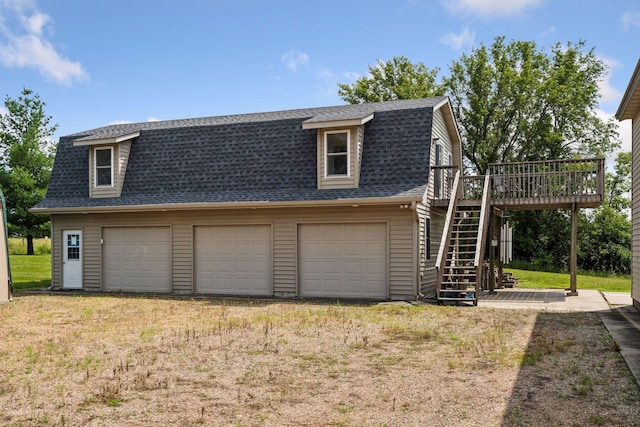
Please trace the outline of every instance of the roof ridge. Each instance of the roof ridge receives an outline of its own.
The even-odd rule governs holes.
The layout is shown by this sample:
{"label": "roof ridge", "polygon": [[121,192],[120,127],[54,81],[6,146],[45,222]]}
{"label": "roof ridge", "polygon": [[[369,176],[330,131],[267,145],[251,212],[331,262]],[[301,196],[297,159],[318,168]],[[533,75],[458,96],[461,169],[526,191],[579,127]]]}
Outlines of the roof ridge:
{"label": "roof ridge", "polygon": [[66,136],[86,140],[98,139],[110,136],[114,136],[135,131],[153,130],[173,128],[206,126],[292,119],[308,119],[317,116],[339,116],[340,112],[358,111],[367,114],[381,110],[391,110],[401,107],[405,108],[409,107],[414,108],[434,107],[448,97],[440,96],[438,97],[403,100],[384,101],[372,103],[352,104],[271,111],[210,116],[154,121],[113,124],[71,134]]}

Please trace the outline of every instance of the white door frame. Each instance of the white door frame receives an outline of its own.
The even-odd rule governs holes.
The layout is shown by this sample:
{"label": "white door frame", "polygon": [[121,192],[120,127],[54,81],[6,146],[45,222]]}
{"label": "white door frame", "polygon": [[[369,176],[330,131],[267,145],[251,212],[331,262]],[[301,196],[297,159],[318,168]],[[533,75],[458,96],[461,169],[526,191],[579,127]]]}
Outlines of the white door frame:
{"label": "white door frame", "polygon": [[82,289],[83,255],[82,230],[63,230],[63,234],[62,275],[62,287],[66,289]]}

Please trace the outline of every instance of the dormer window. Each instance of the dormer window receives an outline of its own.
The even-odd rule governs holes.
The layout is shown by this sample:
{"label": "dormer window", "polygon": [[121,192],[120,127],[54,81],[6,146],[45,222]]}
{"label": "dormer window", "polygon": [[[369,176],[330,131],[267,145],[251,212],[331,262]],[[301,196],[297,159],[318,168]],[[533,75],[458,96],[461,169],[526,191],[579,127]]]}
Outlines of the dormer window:
{"label": "dormer window", "polygon": [[104,147],[102,148],[95,148],[95,182],[96,187],[113,187],[113,147]]}
{"label": "dormer window", "polygon": [[374,113],[370,111],[363,111],[360,106],[352,106],[356,109],[345,114],[323,114],[309,118],[302,123],[302,129],[317,129],[317,183],[318,189],[335,189],[358,188],[359,184],[363,149],[365,124],[374,118]]}
{"label": "dormer window", "polygon": [[346,177],[350,176],[350,132],[347,130],[339,130],[335,131],[325,131],[325,177]]}

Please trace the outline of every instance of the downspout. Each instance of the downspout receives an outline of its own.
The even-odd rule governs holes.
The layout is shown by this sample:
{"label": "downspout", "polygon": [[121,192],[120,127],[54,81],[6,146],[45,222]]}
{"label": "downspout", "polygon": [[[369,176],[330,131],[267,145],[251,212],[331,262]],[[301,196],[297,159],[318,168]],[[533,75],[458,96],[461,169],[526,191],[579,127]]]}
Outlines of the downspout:
{"label": "downspout", "polygon": [[415,277],[416,283],[416,289],[417,299],[425,298],[421,291],[421,282],[420,277],[421,273],[420,264],[420,219],[417,210],[417,202],[412,200],[411,205],[411,209],[413,213],[414,222],[413,223],[415,239],[414,244],[414,260],[416,267]]}

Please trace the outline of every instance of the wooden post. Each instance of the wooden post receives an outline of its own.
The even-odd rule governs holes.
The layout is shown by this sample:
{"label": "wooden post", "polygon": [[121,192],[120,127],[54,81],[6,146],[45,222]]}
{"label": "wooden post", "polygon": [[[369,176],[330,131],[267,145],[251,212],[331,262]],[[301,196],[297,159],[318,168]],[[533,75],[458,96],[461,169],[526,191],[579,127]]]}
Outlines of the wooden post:
{"label": "wooden post", "polygon": [[571,219],[571,243],[570,266],[570,288],[567,294],[569,296],[578,296],[577,287],[577,215],[578,211],[576,202],[572,204]]}
{"label": "wooden post", "polygon": [[492,207],[490,215],[489,251],[490,257],[489,269],[488,280],[488,289],[490,294],[495,294],[495,273],[496,249],[498,247],[493,245],[493,242],[496,238],[496,234],[495,230],[496,226],[496,216],[493,208]]}
{"label": "wooden post", "polygon": [[503,222],[502,218],[503,216],[501,212],[498,228],[497,236],[498,242],[497,250],[498,258],[497,268],[498,266],[498,275],[497,280],[498,288],[502,289],[503,285],[503,263],[501,255],[502,251],[502,240]]}

